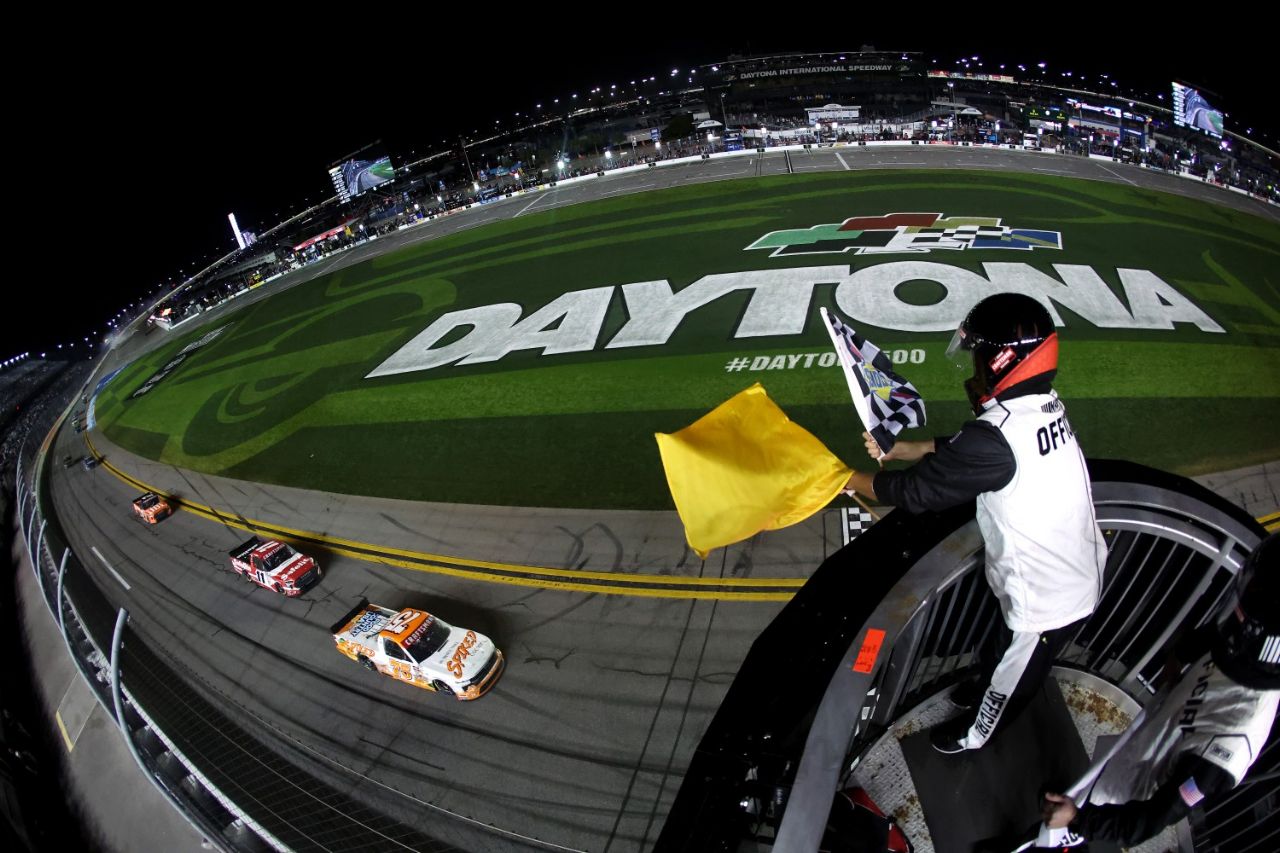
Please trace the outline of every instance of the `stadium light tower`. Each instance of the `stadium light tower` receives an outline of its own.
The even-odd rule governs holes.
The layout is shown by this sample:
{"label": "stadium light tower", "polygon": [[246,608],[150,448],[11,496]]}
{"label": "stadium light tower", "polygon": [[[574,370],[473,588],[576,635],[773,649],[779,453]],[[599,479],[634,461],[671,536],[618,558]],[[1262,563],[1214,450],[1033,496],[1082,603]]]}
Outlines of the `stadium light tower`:
{"label": "stadium light tower", "polygon": [[229,213],[228,218],[239,248],[240,249],[244,249],[246,245],[241,231],[239,227],[234,213]]}

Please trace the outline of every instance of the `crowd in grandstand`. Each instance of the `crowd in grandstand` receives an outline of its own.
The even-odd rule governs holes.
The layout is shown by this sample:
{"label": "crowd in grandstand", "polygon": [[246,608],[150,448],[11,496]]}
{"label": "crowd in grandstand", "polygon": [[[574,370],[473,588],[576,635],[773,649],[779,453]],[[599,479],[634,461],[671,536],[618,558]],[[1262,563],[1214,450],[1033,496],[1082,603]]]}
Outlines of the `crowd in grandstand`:
{"label": "crowd in grandstand", "polygon": [[25,471],[30,472],[36,449],[60,412],[65,408],[89,374],[93,363],[87,360],[71,362],[58,360],[32,359],[0,376],[0,447],[0,489],[7,493],[12,490],[14,473],[20,454]]}
{"label": "crowd in grandstand", "polygon": [[[30,656],[17,654],[0,676],[0,790],[0,835],[11,840],[5,849],[92,849],[102,846],[99,838],[87,844],[77,806],[64,800],[59,755],[63,744],[53,739],[26,666],[21,662]],[[36,452],[58,416],[71,402],[90,373],[91,362],[32,359],[0,372],[0,513],[13,525],[17,514],[15,482],[20,457],[26,485],[30,489]],[[0,597],[0,639],[11,649],[22,649],[27,629],[12,593]],[[2,560],[11,589],[16,589],[16,547]]]}
{"label": "crowd in grandstand", "polygon": [[[1280,162],[1271,152],[1174,127],[1168,117],[1126,99],[1089,94],[1087,103],[1042,82],[995,75],[969,77],[926,70],[918,54],[877,54],[851,58],[813,55],[748,58],[706,67],[699,85],[625,102],[601,103],[421,160],[397,170],[397,179],[342,204],[332,201],[269,232],[274,236],[225,259],[170,296],[152,315],[166,326],[187,319],[273,276],[422,220],[567,179],[675,159],[704,156],[734,149],[888,141],[1032,147],[1078,156],[1092,155],[1193,176],[1280,202]],[[860,125],[815,124],[813,108],[839,103],[861,105]],[[1028,120],[1039,104],[1059,121]]]}

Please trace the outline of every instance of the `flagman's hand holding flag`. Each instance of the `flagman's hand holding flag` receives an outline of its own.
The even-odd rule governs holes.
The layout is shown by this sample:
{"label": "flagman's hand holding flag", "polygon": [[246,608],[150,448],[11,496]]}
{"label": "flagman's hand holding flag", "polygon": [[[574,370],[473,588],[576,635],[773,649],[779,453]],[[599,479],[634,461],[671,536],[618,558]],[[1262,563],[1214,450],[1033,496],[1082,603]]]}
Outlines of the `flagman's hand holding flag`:
{"label": "flagman's hand holding flag", "polygon": [[[885,461],[896,461],[917,462],[929,453],[935,452],[935,443],[933,439],[925,441],[896,441],[892,449],[886,453],[882,453],[879,445],[871,434],[864,431],[862,434],[867,452],[871,459],[876,460],[882,467]],[[869,507],[857,495],[863,495],[874,501],[880,500],[874,491],[874,475],[854,470],[842,491],[857,501],[870,511]]]}
{"label": "flagman's hand holding flag", "polygon": [[[811,434],[792,422],[758,383],[729,399],[693,424],[672,434],[655,434],[670,489],[690,547],[704,559],[712,549],[741,541],[759,532],[799,523],[826,505],[842,491],[874,496],[871,476],[853,471]],[[863,434],[869,454],[876,460],[917,459],[933,449],[933,442],[896,442],[901,429],[925,424],[925,405],[915,387],[893,371],[890,359],[875,346],[823,309],[822,317],[836,349],[855,408],[866,430]]]}
{"label": "flagman's hand holding flag", "polygon": [[897,461],[916,462],[928,453],[934,452],[934,440],[920,441],[911,441],[897,440],[889,452],[882,452],[876,439],[869,433],[864,431],[862,435],[865,447],[870,458],[880,463],[882,468],[885,461]]}

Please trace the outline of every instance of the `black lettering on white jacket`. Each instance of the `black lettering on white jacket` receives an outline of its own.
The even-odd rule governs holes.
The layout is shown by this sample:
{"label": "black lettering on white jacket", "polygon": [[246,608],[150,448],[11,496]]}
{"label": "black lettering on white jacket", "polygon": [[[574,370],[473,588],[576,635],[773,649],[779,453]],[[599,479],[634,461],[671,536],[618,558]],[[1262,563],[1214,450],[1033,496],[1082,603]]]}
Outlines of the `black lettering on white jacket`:
{"label": "black lettering on white jacket", "polygon": [[1060,399],[1045,386],[1046,393],[1027,393],[990,402],[978,420],[966,423],[951,440],[937,442],[935,451],[907,470],[879,472],[873,484],[878,497],[914,512],[945,509],[971,499],[976,500],[976,514],[986,547],[986,575],[1010,630],[1043,633],[1091,615],[1100,595],[1106,547],[1095,519],[1086,465]]}

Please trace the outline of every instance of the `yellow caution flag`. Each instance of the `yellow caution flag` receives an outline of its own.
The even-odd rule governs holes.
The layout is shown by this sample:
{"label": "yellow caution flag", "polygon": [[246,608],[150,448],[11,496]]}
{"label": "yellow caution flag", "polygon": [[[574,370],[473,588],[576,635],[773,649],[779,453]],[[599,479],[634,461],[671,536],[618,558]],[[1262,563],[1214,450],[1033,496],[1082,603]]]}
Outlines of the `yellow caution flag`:
{"label": "yellow caution flag", "polygon": [[689,426],[671,434],[655,433],[670,489],[690,546],[703,560],[712,549],[741,541],[763,530],[779,529],[803,521],[839,495],[852,471],[806,429],[792,422],[758,383],[742,391]]}

